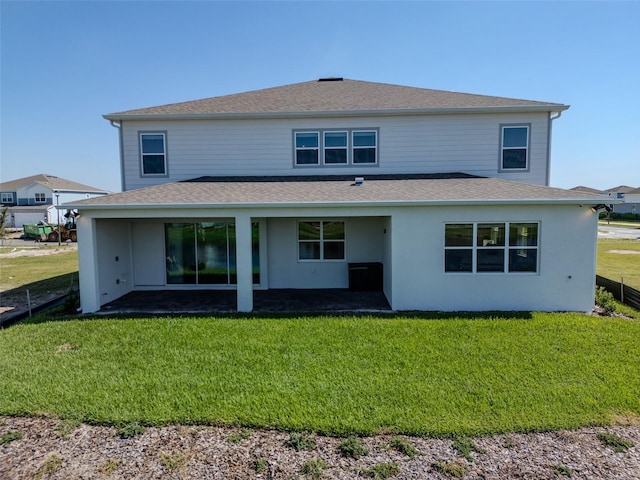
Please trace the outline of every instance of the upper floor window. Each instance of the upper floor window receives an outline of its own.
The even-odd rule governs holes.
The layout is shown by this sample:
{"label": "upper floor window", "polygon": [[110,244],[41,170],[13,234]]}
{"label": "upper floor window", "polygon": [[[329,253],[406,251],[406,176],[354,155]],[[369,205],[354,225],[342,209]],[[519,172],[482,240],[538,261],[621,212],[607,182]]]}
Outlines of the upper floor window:
{"label": "upper floor window", "polygon": [[521,125],[516,126],[501,126],[501,169],[512,170],[510,169],[524,170],[528,168],[529,132],[529,126]]}
{"label": "upper floor window", "polygon": [[5,204],[8,203],[13,203],[13,193],[11,192],[7,193],[1,193],[0,198],[1,203]]}
{"label": "upper floor window", "polygon": [[376,164],[377,136],[376,131],[353,131],[353,164]]}
{"label": "upper floor window", "polygon": [[142,175],[167,175],[166,134],[162,132],[150,132],[148,133],[140,133],[141,168]]}
{"label": "upper floor window", "polygon": [[35,202],[40,203],[44,203],[46,200],[45,193],[35,193]]}
{"label": "upper floor window", "polygon": [[298,246],[299,260],[304,261],[341,260],[345,259],[345,221],[324,221],[300,221],[298,224]]}
{"label": "upper floor window", "polygon": [[465,272],[469,273],[490,272],[530,272],[534,273],[538,271],[538,237],[539,227],[538,223],[528,222],[514,222],[496,223],[469,223],[445,224],[445,272]]}
{"label": "upper floor window", "polygon": [[345,129],[346,130],[294,131],[294,148],[295,152],[294,165],[299,166],[377,165],[378,161],[377,149],[378,145],[378,130]]}
{"label": "upper floor window", "polygon": [[319,161],[319,132],[296,132],[295,137],[296,159],[296,165],[317,165]]}
{"label": "upper floor window", "polygon": [[344,131],[340,132],[334,132],[330,131],[328,132],[324,132],[324,164],[347,164],[348,160],[348,132]]}

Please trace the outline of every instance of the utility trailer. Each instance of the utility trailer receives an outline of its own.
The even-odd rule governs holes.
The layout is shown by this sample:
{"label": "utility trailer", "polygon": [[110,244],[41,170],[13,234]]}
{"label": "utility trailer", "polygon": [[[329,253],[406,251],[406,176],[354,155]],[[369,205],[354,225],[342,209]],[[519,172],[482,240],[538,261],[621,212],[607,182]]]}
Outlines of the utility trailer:
{"label": "utility trailer", "polygon": [[48,224],[42,223],[36,224],[23,224],[23,234],[25,239],[32,239],[36,241],[47,241],[50,234],[54,231],[54,227]]}

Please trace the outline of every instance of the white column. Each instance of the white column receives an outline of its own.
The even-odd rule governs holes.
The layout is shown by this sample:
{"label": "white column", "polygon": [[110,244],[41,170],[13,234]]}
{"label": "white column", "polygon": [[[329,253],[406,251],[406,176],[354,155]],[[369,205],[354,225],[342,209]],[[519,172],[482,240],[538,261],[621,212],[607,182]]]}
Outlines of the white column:
{"label": "white column", "polygon": [[237,279],[237,310],[240,312],[251,312],[253,309],[253,290],[252,267],[252,247],[251,224],[251,217],[247,214],[244,214],[235,216],[236,240],[236,257]]}
{"label": "white column", "polygon": [[79,272],[80,296],[82,312],[86,313],[97,312],[100,308],[100,298],[99,289],[97,248],[96,227],[96,220],[86,215],[81,215],[76,219],[78,238],[78,250]]}

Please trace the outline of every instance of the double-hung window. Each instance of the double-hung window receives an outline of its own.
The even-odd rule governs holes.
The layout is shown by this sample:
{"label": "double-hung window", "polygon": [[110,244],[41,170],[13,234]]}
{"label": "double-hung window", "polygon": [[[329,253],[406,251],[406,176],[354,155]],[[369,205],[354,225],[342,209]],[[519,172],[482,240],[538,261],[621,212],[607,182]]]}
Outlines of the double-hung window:
{"label": "double-hung window", "polygon": [[296,165],[318,165],[319,161],[319,132],[296,132],[295,135]]}
{"label": "double-hung window", "polygon": [[332,131],[326,131],[324,134],[324,164],[348,164],[348,146],[347,142],[348,136],[348,132],[344,131],[340,131],[336,132]]}
{"label": "double-hung window", "polygon": [[140,134],[141,170],[143,175],[167,175],[167,159],[166,136],[165,132],[149,132]]}
{"label": "double-hung window", "polygon": [[0,197],[0,202],[4,204],[9,203],[13,203],[13,193],[11,192],[7,193],[2,193]]}
{"label": "double-hung window", "polygon": [[538,223],[530,222],[488,222],[486,223],[457,223],[445,225],[445,272],[462,272],[473,273],[494,272],[501,273],[530,272],[534,273],[538,271],[538,239],[539,227]]}
{"label": "double-hung window", "polygon": [[300,261],[339,261],[345,259],[345,221],[321,220],[316,221],[302,221],[298,222],[298,257]]}
{"label": "double-hung window", "polygon": [[369,165],[374,166],[378,164],[378,129],[319,129],[317,130],[294,131],[294,165],[304,167],[312,166],[319,167],[354,166]]}
{"label": "double-hung window", "polygon": [[503,126],[501,128],[501,169],[506,170],[525,170],[528,168],[529,146],[529,126],[524,125],[512,126]]}
{"label": "double-hung window", "polygon": [[45,193],[35,193],[35,202],[38,203],[44,203],[46,200]]}
{"label": "double-hung window", "polygon": [[376,131],[353,131],[353,164],[375,164],[377,161],[377,138]]}

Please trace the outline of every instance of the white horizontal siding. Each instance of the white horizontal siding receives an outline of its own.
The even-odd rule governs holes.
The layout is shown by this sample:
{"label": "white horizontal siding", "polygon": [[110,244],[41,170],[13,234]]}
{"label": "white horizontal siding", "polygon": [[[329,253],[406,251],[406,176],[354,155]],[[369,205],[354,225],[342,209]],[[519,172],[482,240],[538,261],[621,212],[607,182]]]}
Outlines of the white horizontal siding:
{"label": "white horizontal siding", "polygon": [[[547,176],[547,157],[548,115],[544,113],[527,114],[398,116],[386,117],[316,119],[213,120],[165,121],[125,121],[122,126],[125,190],[208,175],[286,175],[396,173],[427,173],[460,172],[523,181],[536,184],[545,184]],[[378,166],[340,167],[293,167],[293,129],[325,129],[379,128]],[[500,124],[526,123],[531,125],[530,167],[528,172],[500,172]],[[141,177],[138,138],[139,131],[167,131],[168,177]]]}

